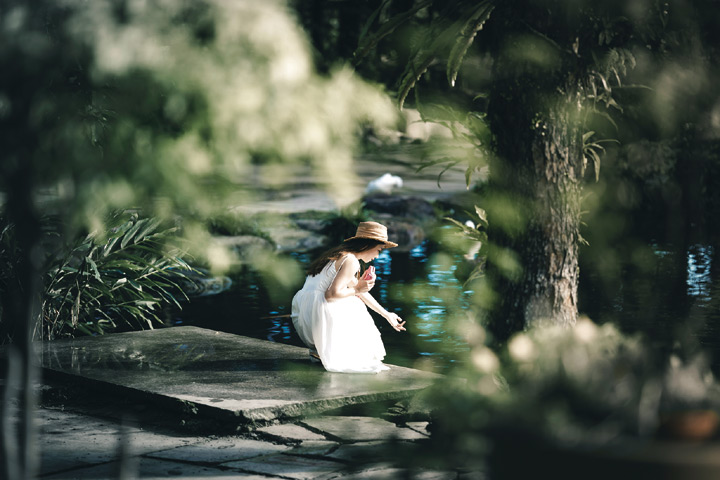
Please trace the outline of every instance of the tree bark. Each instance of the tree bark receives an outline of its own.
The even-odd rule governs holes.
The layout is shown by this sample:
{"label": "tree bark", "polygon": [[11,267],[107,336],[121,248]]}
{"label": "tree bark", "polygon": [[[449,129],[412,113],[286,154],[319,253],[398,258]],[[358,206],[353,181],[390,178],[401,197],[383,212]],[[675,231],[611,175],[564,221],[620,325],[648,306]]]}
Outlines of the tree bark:
{"label": "tree bark", "polygon": [[[494,244],[488,259],[488,275],[497,294],[497,300],[490,314],[488,327],[499,341],[505,340],[514,332],[538,325],[574,326],[578,314],[577,297],[579,273],[578,260],[581,184],[584,173],[581,134],[572,116],[578,109],[578,88],[569,80],[563,92],[543,88],[543,83],[531,77],[497,83],[490,97],[488,119],[496,136],[495,147],[499,162],[491,166],[489,222],[490,243]],[[506,252],[512,252],[520,266],[519,271],[508,273],[499,258],[507,257]],[[492,208],[493,203],[512,206],[512,210]],[[513,216],[512,222],[502,216]]]}

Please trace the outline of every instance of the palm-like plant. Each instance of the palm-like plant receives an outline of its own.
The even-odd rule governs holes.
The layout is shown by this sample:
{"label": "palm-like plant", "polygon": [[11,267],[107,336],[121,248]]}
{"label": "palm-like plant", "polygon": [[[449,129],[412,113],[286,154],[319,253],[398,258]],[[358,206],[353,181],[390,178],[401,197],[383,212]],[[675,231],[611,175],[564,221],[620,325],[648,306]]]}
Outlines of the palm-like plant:
{"label": "palm-like plant", "polygon": [[187,299],[178,281],[185,277],[184,273],[193,270],[183,259],[181,249],[168,246],[176,236],[176,228],[165,228],[158,219],[141,218],[135,213],[116,214],[111,224],[114,225],[106,236],[95,233],[86,236],[63,257],[54,262],[46,274],[47,281],[42,305],[43,317],[43,337],[49,339],[71,334],[77,330],[87,334],[100,334],[123,325],[135,328],[152,328],[163,323],[162,308],[169,305],[180,307],[179,299]]}

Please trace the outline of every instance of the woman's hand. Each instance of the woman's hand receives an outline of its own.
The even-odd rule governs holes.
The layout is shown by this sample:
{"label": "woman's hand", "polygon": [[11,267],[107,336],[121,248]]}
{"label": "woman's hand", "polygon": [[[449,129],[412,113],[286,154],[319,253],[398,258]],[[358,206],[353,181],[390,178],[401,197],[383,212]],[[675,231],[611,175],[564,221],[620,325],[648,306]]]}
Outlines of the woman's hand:
{"label": "woman's hand", "polygon": [[404,327],[406,322],[401,319],[398,315],[390,311],[386,317],[386,318],[392,327],[398,332],[407,330]]}
{"label": "woman's hand", "polygon": [[355,286],[355,289],[358,294],[363,293],[369,292],[374,286],[375,282],[375,277],[370,280],[365,280],[361,278],[361,280],[360,278]]}

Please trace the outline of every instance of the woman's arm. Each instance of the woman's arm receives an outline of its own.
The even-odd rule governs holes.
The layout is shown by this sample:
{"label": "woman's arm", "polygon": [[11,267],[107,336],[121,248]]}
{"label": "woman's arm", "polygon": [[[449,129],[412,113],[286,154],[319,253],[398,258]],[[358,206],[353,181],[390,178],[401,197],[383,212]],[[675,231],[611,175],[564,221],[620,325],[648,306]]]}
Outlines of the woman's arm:
{"label": "woman's arm", "polygon": [[357,295],[367,306],[385,318],[396,331],[405,331],[404,325],[405,323],[397,314],[388,311],[379,304],[369,292],[365,292]]}
{"label": "woman's arm", "polygon": [[359,271],[360,265],[359,261],[353,254],[348,254],[344,260],[339,260],[342,264],[335,278],[332,283],[325,292],[325,298],[329,301],[348,297],[370,291],[375,281],[358,280],[355,275]]}

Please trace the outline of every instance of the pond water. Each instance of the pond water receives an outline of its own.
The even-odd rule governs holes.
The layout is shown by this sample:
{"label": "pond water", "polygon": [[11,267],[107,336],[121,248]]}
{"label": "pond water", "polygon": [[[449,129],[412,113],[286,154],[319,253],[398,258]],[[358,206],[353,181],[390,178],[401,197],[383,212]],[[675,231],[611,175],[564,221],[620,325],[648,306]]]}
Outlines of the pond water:
{"label": "pond water", "polygon": [[652,240],[642,245],[621,245],[616,248],[616,256],[621,258],[615,267],[616,273],[603,277],[602,268],[586,265],[581,269],[580,304],[593,320],[600,323],[614,322],[627,332],[641,332],[651,344],[664,353],[672,351],[684,355],[703,348],[710,356],[715,372],[720,372],[720,260],[715,241],[709,239],[703,242],[683,245]]}
{"label": "pond water", "polygon": [[[714,355],[713,364],[716,373],[720,364],[720,268],[717,248],[710,243],[698,243],[683,247],[650,241],[645,245],[628,247],[616,246],[614,253],[616,261],[611,273],[607,272],[607,261],[581,263],[580,311],[598,323],[613,322],[626,332],[641,332],[659,352],[666,353],[673,349],[688,352],[700,347]],[[427,241],[406,252],[386,250],[375,261],[378,281],[372,293],[385,307],[398,313],[407,323],[408,332],[396,333],[380,316],[374,316],[386,347],[388,363],[444,372],[455,362],[462,361],[468,345],[450,331],[447,320],[451,314],[468,309],[471,292],[465,292],[454,274],[461,257],[443,253],[438,246]],[[289,317],[292,296],[301,284],[279,296],[271,296],[259,277],[251,271],[245,270],[233,275],[233,288],[218,295],[193,299],[174,318],[175,324],[191,324],[227,332],[302,346]],[[312,259],[309,253],[293,256],[304,266]]]}

